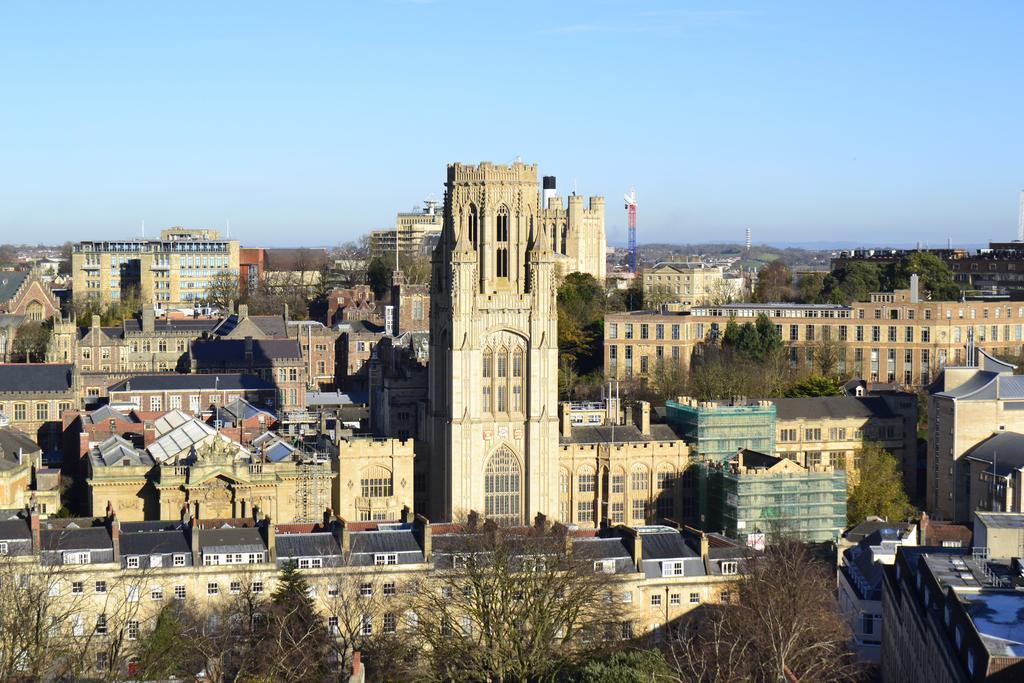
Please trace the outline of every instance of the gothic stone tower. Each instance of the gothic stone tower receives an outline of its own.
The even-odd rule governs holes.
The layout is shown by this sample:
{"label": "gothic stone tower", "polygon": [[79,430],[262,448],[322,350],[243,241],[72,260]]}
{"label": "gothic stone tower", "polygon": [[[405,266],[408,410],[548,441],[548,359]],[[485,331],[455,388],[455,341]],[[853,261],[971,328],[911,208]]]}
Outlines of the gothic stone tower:
{"label": "gothic stone tower", "polygon": [[477,166],[457,164],[448,165],[442,235],[433,255],[430,311],[429,412],[429,447],[430,515],[438,521],[460,519],[473,510],[502,524],[526,523],[539,511],[553,518],[558,512],[557,337],[555,257],[539,217],[540,203],[536,166],[517,162],[507,166],[485,162]]}

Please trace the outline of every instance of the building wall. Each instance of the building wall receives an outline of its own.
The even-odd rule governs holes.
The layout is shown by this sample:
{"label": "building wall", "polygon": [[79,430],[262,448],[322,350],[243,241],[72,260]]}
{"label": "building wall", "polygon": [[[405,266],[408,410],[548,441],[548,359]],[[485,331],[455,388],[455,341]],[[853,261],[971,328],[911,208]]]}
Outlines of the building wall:
{"label": "building wall", "polygon": [[546,227],[552,251],[555,255],[560,278],[572,272],[588,273],[603,284],[606,274],[607,243],[605,232],[605,203],[603,197],[593,196],[589,198],[589,206],[585,207],[583,197],[572,193],[568,198],[568,205],[563,204],[559,196],[552,197],[546,206],[542,206],[539,218]]}
{"label": "building wall", "polygon": [[790,347],[792,366],[811,370],[814,345],[827,336],[842,343],[839,372],[915,388],[930,383],[944,365],[965,363],[968,328],[973,328],[976,346],[996,355],[1017,356],[1024,342],[1024,307],[1014,302],[912,302],[908,291],[873,295],[873,302],[857,302],[848,307],[769,305],[764,309],[753,306],[697,307],[689,313],[617,313],[605,315],[604,357],[606,374],[619,378],[634,376],[646,378],[661,360],[676,362],[688,370],[692,351],[698,343],[721,334],[731,319],[740,324],[756,321],[759,313],[764,312],[781,333],[784,344]]}
{"label": "building wall", "polygon": [[217,274],[226,271],[236,275],[239,271],[239,244],[237,240],[221,239],[216,230],[171,229],[162,231],[159,240],[136,239],[80,242],[73,245],[71,271],[73,283],[73,296],[76,301],[94,299],[102,302],[117,301],[127,294],[128,287],[137,287],[143,303],[171,307],[189,307],[205,301],[208,281]]}
{"label": "building wall", "polygon": [[[413,509],[414,503],[413,485],[414,447],[412,439],[354,438],[340,441],[338,445],[338,456],[333,466],[337,474],[333,485],[332,502],[336,514],[347,520],[359,521],[398,519],[403,508]],[[391,495],[376,495],[386,494],[389,487]]]}
{"label": "building wall", "polygon": [[60,447],[61,417],[63,411],[78,407],[79,403],[74,390],[63,392],[17,392],[5,391],[0,387],[0,411],[9,419],[9,426],[24,432],[44,450]]}
{"label": "building wall", "polygon": [[723,267],[717,266],[704,266],[699,263],[661,263],[643,271],[642,277],[645,300],[664,300],[679,307],[673,310],[688,310],[691,306],[705,304],[717,297],[721,300],[727,292],[732,295],[731,288],[726,289]]}

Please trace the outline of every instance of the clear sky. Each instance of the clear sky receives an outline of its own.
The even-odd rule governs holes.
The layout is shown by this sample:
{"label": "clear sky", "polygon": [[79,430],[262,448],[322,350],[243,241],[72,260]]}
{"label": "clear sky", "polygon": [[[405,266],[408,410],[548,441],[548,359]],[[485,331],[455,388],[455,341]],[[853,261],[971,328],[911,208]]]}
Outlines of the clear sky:
{"label": "clear sky", "polygon": [[519,156],[558,177],[560,190],[607,196],[609,240],[624,241],[622,194],[634,185],[639,195],[639,241],[739,241],[749,225],[757,242],[979,242],[1016,236],[1018,193],[1024,186],[1024,49],[1024,2],[609,2],[518,2],[437,0],[416,2],[11,2],[0,4],[0,241],[54,241],[136,235],[144,219],[149,235],[165,226],[224,227],[248,245],[337,244],[393,222],[395,212],[441,195],[446,162],[510,161]]}

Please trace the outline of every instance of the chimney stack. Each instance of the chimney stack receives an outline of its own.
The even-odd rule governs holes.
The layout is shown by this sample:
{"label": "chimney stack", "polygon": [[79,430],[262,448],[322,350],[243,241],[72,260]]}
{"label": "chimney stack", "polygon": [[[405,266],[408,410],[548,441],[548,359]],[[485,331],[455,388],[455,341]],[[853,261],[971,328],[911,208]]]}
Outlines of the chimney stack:
{"label": "chimney stack", "polygon": [[634,406],[634,423],[643,435],[650,435],[650,413],[651,407],[649,401],[638,401]]}
{"label": "chimney stack", "polygon": [[94,314],[91,317],[91,329],[98,329],[101,325],[101,319],[100,315]]}
{"label": "chimney stack", "polygon": [[147,306],[142,309],[142,331],[146,333],[150,333],[154,332],[155,326],[155,309],[151,306]]}
{"label": "chimney stack", "polygon": [[561,435],[567,438],[571,437],[572,430],[571,419],[571,404],[568,402],[563,402],[559,404],[559,418]]}
{"label": "chimney stack", "polygon": [[432,531],[431,524],[428,518],[420,514],[416,514],[413,521],[414,527],[414,534],[420,542],[422,549],[425,562],[430,562],[432,554]]}
{"label": "chimney stack", "polygon": [[41,542],[40,519],[37,509],[33,506],[29,511],[29,522],[33,552],[37,553],[41,552]]}

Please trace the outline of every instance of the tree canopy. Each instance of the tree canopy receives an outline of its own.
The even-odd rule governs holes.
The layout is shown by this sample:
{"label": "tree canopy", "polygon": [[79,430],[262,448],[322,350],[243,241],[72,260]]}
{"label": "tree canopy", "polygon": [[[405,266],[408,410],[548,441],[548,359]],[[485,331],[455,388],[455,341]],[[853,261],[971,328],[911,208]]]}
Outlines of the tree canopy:
{"label": "tree canopy", "polygon": [[[934,300],[958,300],[962,292],[954,280],[952,271],[948,265],[936,255],[926,252],[914,252],[888,264],[859,261],[852,261],[843,267],[835,270],[825,277],[820,290],[813,298],[800,298],[807,303],[827,303],[848,304],[855,301],[867,301],[871,292],[905,289],[909,287],[911,274],[919,275],[922,296],[929,296]],[[813,291],[809,288],[806,293],[808,297]]]}
{"label": "tree canopy", "polygon": [[789,398],[815,397],[838,396],[842,394],[842,387],[838,380],[833,377],[828,377],[820,375],[808,375],[788,387],[784,395]]}
{"label": "tree canopy", "polygon": [[893,521],[902,520],[914,514],[915,510],[910,504],[902,483],[902,475],[899,464],[895,457],[875,442],[866,442],[857,452],[860,462],[858,480],[850,489],[847,505],[848,523],[858,524],[871,515]]}
{"label": "tree canopy", "polygon": [[758,273],[758,277],[754,292],[754,300],[761,303],[790,301],[793,294],[793,278],[790,268],[780,260],[775,260],[761,268]]}

